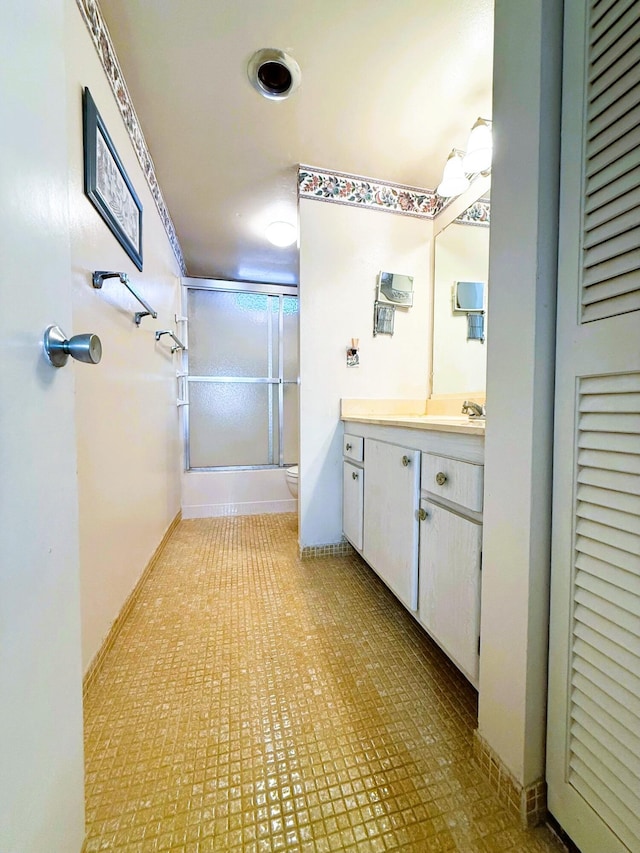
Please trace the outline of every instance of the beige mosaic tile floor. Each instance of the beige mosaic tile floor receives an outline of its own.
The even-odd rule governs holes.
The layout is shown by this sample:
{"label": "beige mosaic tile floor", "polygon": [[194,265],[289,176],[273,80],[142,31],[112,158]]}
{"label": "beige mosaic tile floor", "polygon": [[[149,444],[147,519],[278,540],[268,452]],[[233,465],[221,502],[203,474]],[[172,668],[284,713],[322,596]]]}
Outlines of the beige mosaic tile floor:
{"label": "beige mosaic tile floor", "polygon": [[369,569],[355,556],[298,560],[295,515],[189,520],[177,529],[89,691],[86,702],[87,851],[411,851],[514,852],[562,850],[545,828],[528,833],[505,811],[470,760],[472,731],[476,723],[476,694]]}

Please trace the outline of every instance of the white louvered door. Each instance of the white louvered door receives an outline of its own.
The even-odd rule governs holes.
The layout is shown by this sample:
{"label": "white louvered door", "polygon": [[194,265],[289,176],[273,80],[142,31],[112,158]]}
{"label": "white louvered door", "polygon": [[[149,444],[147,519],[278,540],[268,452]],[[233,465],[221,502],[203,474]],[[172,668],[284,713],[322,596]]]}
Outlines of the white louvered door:
{"label": "white louvered door", "polygon": [[640,852],[640,0],[566,0],[564,57],[556,397],[556,411],[547,772],[549,808],[584,853]]}

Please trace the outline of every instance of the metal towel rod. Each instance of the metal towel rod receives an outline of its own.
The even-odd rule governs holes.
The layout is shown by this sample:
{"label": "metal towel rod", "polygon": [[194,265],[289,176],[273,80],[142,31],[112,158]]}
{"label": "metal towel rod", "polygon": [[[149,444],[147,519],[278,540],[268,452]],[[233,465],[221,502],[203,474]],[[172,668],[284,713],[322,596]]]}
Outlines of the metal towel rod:
{"label": "metal towel rod", "polygon": [[142,306],[146,309],[143,311],[135,312],[134,316],[135,324],[139,326],[142,318],[146,316],[150,316],[155,319],[157,318],[157,313],[136,291],[131,284],[126,273],[122,272],[94,271],[92,278],[93,287],[97,289],[101,289],[105,279],[112,278],[119,278],[122,283]]}
{"label": "metal towel rod", "polygon": [[178,350],[186,350],[186,347],[174,333],[170,330],[156,330],[155,335],[156,342],[157,340],[158,342],[163,335],[169,335],[175,343],[171,348],[172,354]]}

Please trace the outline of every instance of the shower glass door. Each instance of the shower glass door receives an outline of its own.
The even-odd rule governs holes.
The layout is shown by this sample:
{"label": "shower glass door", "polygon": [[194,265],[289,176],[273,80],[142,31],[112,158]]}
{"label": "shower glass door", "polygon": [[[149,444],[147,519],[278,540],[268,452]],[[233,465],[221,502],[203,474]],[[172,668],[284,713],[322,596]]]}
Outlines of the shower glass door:
{"label": "shower glass door", "polygon": [[187,301],[189,325],[187,469],[211,469],[279,467],[295,463],[298,457],[298,298],[268,285],[268,292],[189,288]]}

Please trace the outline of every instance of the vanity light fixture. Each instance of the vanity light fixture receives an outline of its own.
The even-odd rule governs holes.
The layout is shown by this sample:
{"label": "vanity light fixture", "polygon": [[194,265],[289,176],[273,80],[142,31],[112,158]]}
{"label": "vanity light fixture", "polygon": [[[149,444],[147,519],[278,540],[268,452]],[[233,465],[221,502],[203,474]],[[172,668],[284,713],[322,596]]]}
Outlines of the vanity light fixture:
{"label": "vanity light fixture", "polygon": [[265,231],[265,235],[269,242],[278,247],[286,247],[291,245],[297,240],[297,229],[290,223],[282,221],[274,221],[268,225]]}
{"label": "vanity light fixture", "polygon": [[437,194],[444,198],[451,198],[459,195],[469,187],[471,178],[479,174],[487,175],[491,172],[492,152],[492,136],[491,121],[486,119],[478,118],[471,130],[468,140],[466,153],[454,148],[449,155],[443,171],[443,177],[436,190]]}
{"label": "vanity light fixture", "polygon": [[465,172],[463,165],[463,152],[454,148],[449,155],[443,171],[442,179],[436,190],[437,194],[445,198],[453,197],[459,195],[469,187],[470,181]]}
{"label": "vanity light fixture", "polygon": [[492,137],[491,122],[485,119],[479,117],[473,126],[470,133],[465,154],[463,160],[464,171],[468,174],[474,174],[487,172],[491,169],[492,157]]}

